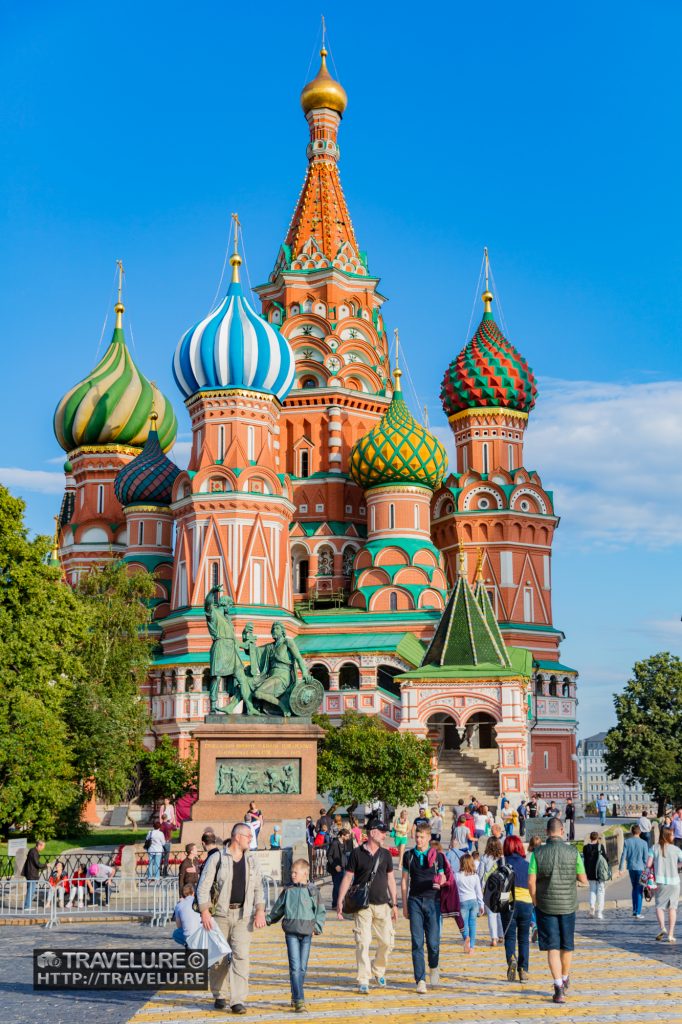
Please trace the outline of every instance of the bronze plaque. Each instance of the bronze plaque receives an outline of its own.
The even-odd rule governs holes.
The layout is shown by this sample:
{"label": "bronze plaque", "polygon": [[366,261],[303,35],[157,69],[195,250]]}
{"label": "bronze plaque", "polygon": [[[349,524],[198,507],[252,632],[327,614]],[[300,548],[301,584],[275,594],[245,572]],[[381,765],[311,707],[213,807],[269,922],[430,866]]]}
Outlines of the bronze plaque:
{"label": "bronze plaque", "polygon": [[215,794],[228,796],[239,795],[284,795],[301,793],[301,761],[297,758],[250,758],[246,759],[218,758],[216,762]]}

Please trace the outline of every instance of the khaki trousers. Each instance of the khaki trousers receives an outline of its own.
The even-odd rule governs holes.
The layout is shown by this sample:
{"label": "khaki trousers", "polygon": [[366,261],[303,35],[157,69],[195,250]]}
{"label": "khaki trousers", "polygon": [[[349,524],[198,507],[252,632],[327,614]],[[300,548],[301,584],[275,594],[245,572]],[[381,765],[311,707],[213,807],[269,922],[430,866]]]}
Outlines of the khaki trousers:
{"label": "khaki trousers", "polygon": [[217,913],[214,919],[232,948],[232,960],[228,968],[226,957],[209,969],[209,982],[214,999],[227,999],[230,1005],[245,1004],[248,996],[249,968],[249,954],[253,924],[252,920],[246,921],[243,917],[243,909],[227,910],[227,916]]}
{"label": "khaki trousers", "polygon": [[[370,906],[354,914],[354,931],[357,965],[357,980],[359,985],[368,985],[372,976],[379,978],[385,975],[388,959],[394,945],[394,928],[391,916],[391,908],[387,904]],[[374,959],[370,961],[370,948],[373,932],[376,939],[377,947]]]}

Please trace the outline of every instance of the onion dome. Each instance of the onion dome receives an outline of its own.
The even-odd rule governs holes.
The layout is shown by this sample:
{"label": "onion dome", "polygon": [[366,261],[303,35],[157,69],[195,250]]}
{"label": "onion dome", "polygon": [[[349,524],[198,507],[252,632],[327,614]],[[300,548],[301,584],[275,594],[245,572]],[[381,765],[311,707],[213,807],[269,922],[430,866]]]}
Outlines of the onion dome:
{"label": "onion dome", "polygon": [[434,490],[441,484],[447,465],[447,457],[443,445],[425,428],[413,418],[403,398],[400,388],[401,371],[396,368],[395,375],[396,389],[389,407],[379,423],[355,444],[350,454],[350,476],[364,489],[390,484],[417,484]]}
{"label": "onion dome", "polygon": [[255,312],[245,297],[239,279],[240,256],[235,251],[230,261],[233,268],[232,282],[225,298],[211,313],[183,335],[176,349],[173,362],[173,375],[180,390],[187,398],[199,391],[230,388],[242,388],[273,394],[282,402],[294,383],[295,365],[293,350],[285,337]]}
{"label": "onion dome", "polygon": [[483,318],[473,337],[447,369],[441,387],[440,398],[446,415],[451,416],[467,408],[505,408],[527,413],[534,407],[537,391],[536,381],[532,370],[524,358],[504,336],[495,322],[491,311],[492,293],[486,290],[483,294],[484,310]]}
{"label": "onion dome", "polygon": [[174,443],[177,431],[177,420],[171,405],[155,385],[144,377],[135,365],[126,344],[122,324],[123,305],[119,300],[116,306],[116,323],[111,342],[103,357],[89,375],[69,390],[59,403],[54,415],[54,431],[59,444],[67,453],[82,446],[118,445],[141,448],[148,439],[151,409],[157,409],[159,416],[158,438],[163,450],[168,450]]}
{"label": "onion dome", "polygon": [[326,64],[327,50],[323,47],[320,52],[321,62],[319,71],[315,78],[305,85],[301,93],[300,102],[306,116],[311,110],[324,108],[334,110],[342,117],[347,105],[347,95],[344,88],[330,75]]}
{"label": "onion dome", "polygon": [[117,499],[125,506],[140,504],[170,505],[173,483],[181,470],[163,452],[156,429],[157,417],[156,413],[151,413],[152,427],[149,431],[147,440],[141,453],[119,471],[114,481],[114,489]]}

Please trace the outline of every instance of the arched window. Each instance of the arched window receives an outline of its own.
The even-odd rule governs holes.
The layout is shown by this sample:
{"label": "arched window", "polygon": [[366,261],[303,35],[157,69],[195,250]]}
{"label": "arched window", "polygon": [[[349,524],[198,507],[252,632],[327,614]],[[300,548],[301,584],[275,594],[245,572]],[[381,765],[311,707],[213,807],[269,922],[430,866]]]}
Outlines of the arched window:
{"label": "arched window", "polygon": [[310,667],[310,672],[313,677],[321,683],[325,691],[329,691],[330,687],[330,678],[329,671],[326,665],[317,662]]}
{"label": "arched window", "polygon": [[99,484],[97,490],[97,512],[101,515],[104,511],[104,486],[101,484]]}
{"label": "arched window", "polygon": [[217,456],[218,460],[222,462],[225,456],[225,430],[224,425],[220,425],[218,429],[218,452]]}
{"label": "arched window", "polygon": [[220,580],[219,563],[215,561],[211,563],[211,574],[210,581],[211,587],[218,587]]}
{"label": "arched window", "polygon": [[398,607],[398,596],[396,592],[392,591],[389,596],[389,607],[391,611],[397,611]]}
{"label": "arched window", "polygon": [[309,389],[316,388],[318,385],[317,379],[312,376],[306,376],[301,379],[301,387],[305,389]]}
{"label": "arched window", "polygon": [[513,445],[509,444],[508,446],[508,468],[510,472],[514,470],[514,449]]}
{"label": "arched window", "polygon": [[462,472],[466,472],[469,468],[468,463],[468,448],[463,446],[462,451]]}
{"label": "arched window", "polygon": [[542,696],[544,692],[543,687],[543,681],[542,677],[538,675],[535,679],[535,694],[538,696]]}
{"label": "arched window", "polygon": [[254,462],[256,458],[255,449],[255,427],[251,426],[247,426],[247,457],[250,462]]}
{"label": "arched window", "polygon": [[549,695],[556,697],[557,695],[557,681],[556,676],[551,676],[549,684]]}
{"label": "arched window", "polygon": [[377,685],[386,691],[400,698],[400,684],[395,681],[395,677],[401,674],[404,670],[392,666],[384,665],[379,665],[377,669]]}
{"label": "arched window", "polygon": [[420,527],[420,508],[419,504],[414,504],[414,529],[419,531]]}
{"label": "arched window", "polygon": [[306,447],[300,451],[300,477],[308,477],[310,469],[310,454],[308,449]]}
{"label": "arched window", "polygon": [[159,519],[156,524],[156,545],[161,546],[163,542],[163,522]]}
{"label": "arched window", "polygon": [[489,472],[489,448],[488,443],[484,442],[482,445],[482,472],[486,474]]}
{"label": "arched window", "polygon": [[341,668],[339,672],[339,686],[341,690],[358,690],[360,687],[360,675],[358,666],[352,663],[346,663]]}
{"label": "arched window", "polygon": [[144,543],[144,523],[141,519],[138,523],[138,546],[142,546]]}
{"label": "arched window", "polygon": [[568,679],[564,679],[562,686],[562,697],[570,697],[571,695],[570,687],[570,683]]}
{"label": "arched window", "polygon": [[376,529],[376,508],[373,504],[370,511],[370,529],[373,533]]}
{"label": "arched window", "polygon": [[392,502],[389,505],[389,528],[394,530],[395,526],[395,506]]}

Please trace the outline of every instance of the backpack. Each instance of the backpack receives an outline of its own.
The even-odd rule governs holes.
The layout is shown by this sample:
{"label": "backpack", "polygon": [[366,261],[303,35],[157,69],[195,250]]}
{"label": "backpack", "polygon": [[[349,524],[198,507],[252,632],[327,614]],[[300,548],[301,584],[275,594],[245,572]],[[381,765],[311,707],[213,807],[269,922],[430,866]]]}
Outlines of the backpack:
{"label": "backpack", "polygon": [[489,875],[485,883],[483,897],[485,906],[493,913],[499,913],[503,910],[511,908],[515,900],[515,876],[512,868],[500,858],[496,867]]}
{"label": "backpack", "polygon": [[144,841],[143,847],[145,851],[149,851],[152,844],[152,840],[151,836],[153,832],[150,830],[147,835]]}
{"label": "backpack", "polygon": [[[211,888],[210,893],[210,910],[212,914],[214,913],[219,895],[222,888],[222,882],[220,879],[220,873],[221,863],[219,862]],[[217,855],[220,859],[222,856],[220,849],[214,849],[209,852],[201,867],[197,880],[195,891],[195,895],[192,904],[192,908],[195,912],[200,913],[197,896],[200,881],[203,873],[210,861],[212,856]]]}
{"label": "backpack", "polygon": [[597,857],[595,869],[595,877],[598,882],[607,882],[612,880],[612,873],[611,868],[607,860],[600,850]]}

